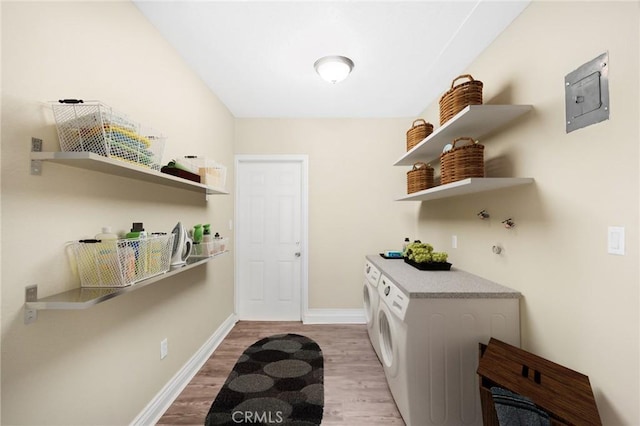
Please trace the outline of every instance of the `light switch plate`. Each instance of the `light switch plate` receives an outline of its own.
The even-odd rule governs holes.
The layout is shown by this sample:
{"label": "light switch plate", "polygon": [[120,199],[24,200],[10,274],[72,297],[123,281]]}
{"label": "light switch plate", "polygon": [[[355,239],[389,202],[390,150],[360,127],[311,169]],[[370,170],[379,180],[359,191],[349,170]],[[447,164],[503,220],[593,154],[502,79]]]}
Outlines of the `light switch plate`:
{"label": "light switch plate", "polygon": [[165,358],[168,354],[168,339],[166,338],[160,342],[160,358],[161,360]]}
{"label": "light switch plate", "polygon": [[623,255],[625,254],[625,227],[608,227],[608,254]]}
{"label": "light switch plate", "polygon": [[609,119],[609,95],[608,78],[609,60],[608,51],[581,66],[565,76],[565,97],[566,133]]}

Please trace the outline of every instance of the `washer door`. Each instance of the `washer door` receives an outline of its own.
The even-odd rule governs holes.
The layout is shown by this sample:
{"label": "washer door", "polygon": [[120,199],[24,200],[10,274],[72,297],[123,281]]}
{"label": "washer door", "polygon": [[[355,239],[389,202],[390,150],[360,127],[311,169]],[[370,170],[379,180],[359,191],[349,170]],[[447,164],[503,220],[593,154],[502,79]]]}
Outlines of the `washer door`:
{"label": "washer door", "polygon": [[378,313],[379,336],[381,357],[384,369],[386,374],[392,377],[396,376],[399,368],[400,358],[398,354],[398,349],[399,343],[395,338],[398,334],[396,321],[398,321],[389,310],[385,303],[380,300],[380,307]]}

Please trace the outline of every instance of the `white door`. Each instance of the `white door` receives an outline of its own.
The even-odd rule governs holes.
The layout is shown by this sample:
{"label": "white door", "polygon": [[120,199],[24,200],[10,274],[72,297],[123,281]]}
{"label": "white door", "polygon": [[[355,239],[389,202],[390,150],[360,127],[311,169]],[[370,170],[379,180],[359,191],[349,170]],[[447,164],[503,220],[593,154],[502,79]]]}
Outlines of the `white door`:
{"label": "white door", "polygon": [[303,214],[306,210],[303,194],[303,185],[306,169],[306,160],[299,157],[252,157],[238,156],[236,162],[237,179],[236,184],[236,248],[237,252],[236,267],[236,302],[237,312],[241,320],[301,320],[302,305],[302,284],[306,282],[303,265],[306,255],[303,242]]}

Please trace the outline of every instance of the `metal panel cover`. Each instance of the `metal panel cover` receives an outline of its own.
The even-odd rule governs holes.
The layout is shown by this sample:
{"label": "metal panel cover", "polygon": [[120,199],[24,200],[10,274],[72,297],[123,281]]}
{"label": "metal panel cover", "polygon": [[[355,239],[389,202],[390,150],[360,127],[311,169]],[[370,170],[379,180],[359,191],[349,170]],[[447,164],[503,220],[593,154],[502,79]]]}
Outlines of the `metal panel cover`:
{"label": "metal panel cover", "polygon": [[566,133],[609,119],[608,58],[607,52],[584,64],[566,76],[565,81],[566,123]]}

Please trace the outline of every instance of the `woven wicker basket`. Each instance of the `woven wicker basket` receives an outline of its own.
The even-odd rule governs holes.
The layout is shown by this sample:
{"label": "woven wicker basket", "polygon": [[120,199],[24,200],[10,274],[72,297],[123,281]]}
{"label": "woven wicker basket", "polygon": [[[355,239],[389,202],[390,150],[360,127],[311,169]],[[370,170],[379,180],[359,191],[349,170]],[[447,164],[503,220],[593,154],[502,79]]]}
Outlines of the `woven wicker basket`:
{"label": "woven wicker basket", "polygon": [[424,139],[433,132],[433,125],[427,122],[423,119],[416,119],[413,123],[411,128],[407,131],[406,135],[407,141],[407,151],[409,151],[416,145]]}
{"label": "woven wicker basket", "polygon": [[433,168],[426,164],[421,162],[418,162],[413,165],[412,171],[407,172],[407,190],[409,194],[430,188],[434,186],[434,172]]}
{"label": "woven wicker basket", "polygon": [[[474,80],[472,76],[468,74],[464,74],[459,76],[452,81],[451,88],[441,98],[439,102],[440,110],[440,126],[445,123],[468,105],[481,105],[483,102],[482,94],[483,84],[480,80]],[[455,86],[456,81],[461,78],[468,78],[468,81]]]}
{"label": "woven wicker basket", "polygon": [[[454,140],[452,144],[452,149],[441,154],[440,161],[441,184],[445,184],[472,177],[484,177],[484,146],[479,144],[469,137],[461,137]],[[471,141],[471,145],[456,146],[456,143],[463,140]]]}

